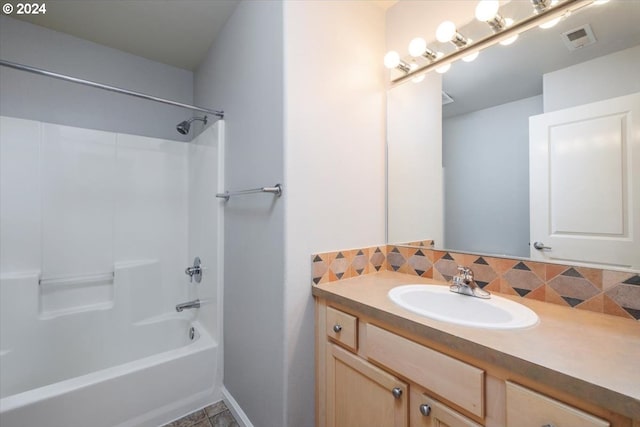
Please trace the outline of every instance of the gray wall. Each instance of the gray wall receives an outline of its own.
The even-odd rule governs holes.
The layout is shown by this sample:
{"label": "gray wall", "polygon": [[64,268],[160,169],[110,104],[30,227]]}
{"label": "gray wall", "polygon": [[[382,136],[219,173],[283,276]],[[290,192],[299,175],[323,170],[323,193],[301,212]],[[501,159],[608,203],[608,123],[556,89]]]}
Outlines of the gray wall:
{"label": "gray wall", "polygon": [[542,95],[450,118],[443,121],[443,151],[445,207],[444,247],[464,251],[503,254],[527,257],[529,253],[529,131],[528,122],[529,116],[542,113]]}
{"label": "gray wall", "polygon": [[543,77],[544,113],[633,93],[640,92],[640,45],[620,51],[556,71],[545,74]]}
{"label": "gray wall", "polygon": [[[0,114],[15,117],[94,129],[187,141],[191,137],[182,137],[175,130],[175,125],[191,115],[190,111],[83,86],[0,66]],[[193,72],[159,63],[62,33],[0,15],[0,58],[60,73],[191,104],[193,93]]]}
{"label": "gray wall", "polygon": [[[224,384],[255,426],[285,426],[284,345],[284,202],[288,193],[285,185],[282,199],[261,194],[231,199],[225,208],[224,333]],[[283,4],[275,1],[244,1],[239,4],[212,46],[206,58],[195,73],[195,102],[201,104],[214,105],[225,111],[225,141],[226,147],[225,184],[228,189],[241,189],[272,185],[283,181],[284,141],[283,120]]]}

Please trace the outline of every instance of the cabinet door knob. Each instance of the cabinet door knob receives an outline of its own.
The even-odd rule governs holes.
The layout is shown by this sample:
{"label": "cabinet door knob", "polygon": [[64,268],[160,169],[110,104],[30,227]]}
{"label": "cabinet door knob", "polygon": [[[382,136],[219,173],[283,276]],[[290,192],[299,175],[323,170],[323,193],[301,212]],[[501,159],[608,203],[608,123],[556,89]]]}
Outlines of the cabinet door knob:
{"label": "cabinet door knob", "polygon": [[337,333],[341,332],[342,328],[342,326],[338,324],[337,324],[333,326],[333,330],[336,334]]}
{"label": "cabinet door knob", "polygon": [[403,393],[401,388],[397,387],[396,387],[392,389],[392,395],[395,397],[393,398],[399,399],[402,395]]}
{"label": "cabinet door knob", "polygon": [[427,404],[421,404],[419,407],[420,413],[424,416],[429,416],[431,411],[431,407]]}

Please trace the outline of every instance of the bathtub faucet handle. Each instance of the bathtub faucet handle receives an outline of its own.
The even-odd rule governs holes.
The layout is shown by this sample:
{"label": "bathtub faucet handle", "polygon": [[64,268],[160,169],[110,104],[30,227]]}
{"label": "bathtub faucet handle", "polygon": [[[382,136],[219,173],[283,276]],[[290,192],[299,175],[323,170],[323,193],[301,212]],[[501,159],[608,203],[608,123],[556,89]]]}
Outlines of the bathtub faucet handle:
{"label": "bathtub faucet handle", "polygon": [[200,283],[202,279],[203,269],[201,266],[201,261],[199,257],[195,257],[194,261],[192,266],[185,268],[185,272],[190,278],[191,284],[195,278],[196,283]]}

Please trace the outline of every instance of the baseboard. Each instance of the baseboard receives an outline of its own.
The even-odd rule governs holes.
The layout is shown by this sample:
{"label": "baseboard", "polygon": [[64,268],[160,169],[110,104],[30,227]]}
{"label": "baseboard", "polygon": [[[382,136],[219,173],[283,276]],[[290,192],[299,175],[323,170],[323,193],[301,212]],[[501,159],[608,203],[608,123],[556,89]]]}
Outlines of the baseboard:
{"label": "baseboard", "polygon": [[226,388],[223,385],[222,390],[223,399],[226,405],[231,412],[238,423],[242,427],[254,427],[254,426],[249,419],[237,402]]}

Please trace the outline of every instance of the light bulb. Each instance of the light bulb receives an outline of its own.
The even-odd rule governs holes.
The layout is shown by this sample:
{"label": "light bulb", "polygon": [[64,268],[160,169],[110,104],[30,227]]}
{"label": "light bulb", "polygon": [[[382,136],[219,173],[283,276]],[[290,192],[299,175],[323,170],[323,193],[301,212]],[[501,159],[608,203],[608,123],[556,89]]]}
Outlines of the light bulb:
{"label": "light bulb", "polygon": [[553,27],[560,22],[561,18],[562,17],[558,17],[539,25],[539,28],[544,29],[548,29]]}
{"label": "light bulb", "polygon": [[454,23],[450,21],[443,21],[438,27],[436,31],[436,37],[439,42],[445,43],[451,41],[457,31],[456,27]]}
{"label": "light bulb", "polygon": [[[516,41],[518,39],[519,35],[517,34],[500,42],[500,44],[506,46],[510,45]],[[506,18],[505,21],[506,27],[510,27],[514,23],[513,19],[509,18]]]}
{"label": "light bulb", "polygon": [[500,42],[501,45],[506,46],[513,44],[518,38],[520,36],[516,34],[516,35],[506,39]]}
{"label": "light bulb", "polygon": [[451,64],[448,64],[435,68],[435,71],[440,74],[446,73],[451,67]]}
{"label": "light bulb", "polygon": [[384,57],[384,63],[385,67],[389,69],[393,69],[397,67],[400,63],[400,55],[395,51],[389,51]]}
{"label": "light bulb", "polygon": [[480,0],[475,10],[475,15],[477,20],[484,22],[490,21],[495,17],[498,12],[499,8],[499,0]]}
{"label": "light bulb", "polygon": [[[423,81],[425,77],[425,74],[423,73],[412,78],[411,81],[414,83],[419,83]],[[410,66],[410,71],[413,72],[419,68],[418,64],[414,62],[412,62]]]}
{"label": "light bulb", "polygon": [[413,57],[420,57],[425,51],[427,47],[427,43],[424,39],[417,37],[419,38],[414,38],[409,44],[408,48],[409,54]]}
{"label": "light bulb", "polygon": [[470,62],[474,61],[479,55],[479,52],[475,52],[475,53],[462,57],[462,60],[465,62]]}

